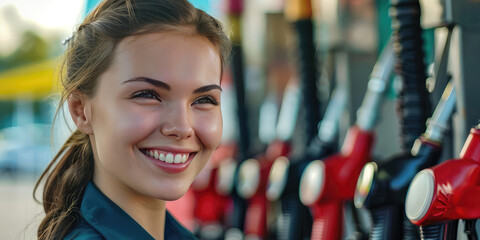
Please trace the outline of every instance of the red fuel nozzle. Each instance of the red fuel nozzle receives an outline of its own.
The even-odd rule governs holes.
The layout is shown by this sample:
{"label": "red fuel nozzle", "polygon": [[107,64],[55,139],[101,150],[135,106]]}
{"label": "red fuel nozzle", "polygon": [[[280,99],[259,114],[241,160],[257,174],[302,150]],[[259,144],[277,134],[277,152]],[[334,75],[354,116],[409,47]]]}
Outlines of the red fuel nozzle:
{"label": "red fuel nozzle", "polygon": [[423,170],[416,175],[408,191],[406,203],[406,213],[411,222],[417,225],[427,225],[442,222],[460,219],[472,219],[480,217],[480,207],[478,203],[480,202],[480,131],[479,126],[472,128],[463,148],[459,159],[454,159],[446,161],[434,167]]}
{"label": "red fuel nozzle", "polygon": [[267,231],[266,223],[268,202],[266,196],[266,190],[268,178],[271,168],[275,159],[279,157],[288,155],[290,151],[290,144],[282,141],[275,141],[268,147],[264,156],[258,159],[249,159],[244,161],[239,167],[239,176],[237,189],[240,196],[248,200],[248,207],[246,212],[244,230],[245,238],[260,239],[265,239]]}
{"label": "red fuel nozzle", "polygon": [[216,192],[216,183],[219,176],[219,166],[222,161],[233,158],[236,152],[236,144],[221,145],[214,153],[207,167],[201,172],[192,185],[192,189],[195,197],[195,209],[194,214],[196,222],[197,228],[195,231],[200,238],[205,239],[205,236],[216,236],[210,238],[215,239],[222,237],[223,232],[222,227],[225,213],[224,213],[226,206],[229,202],[229,197]]}
{"label": "red fuel nozzle", "polygon": [[369,159],[374,140],[374,136],[372,132],[362,130],[354,125],[349,130],[346,138],[340,153],[330,156],[323,160],[316,160],[310,163],[305,170],[302,176],[300,184],[300,198],[303,204],[310,207],[313,214],[312,239],[333,240],[341,238],[343,231],[343,205],[345,201],[353,199],[357,180],[362,168]]}

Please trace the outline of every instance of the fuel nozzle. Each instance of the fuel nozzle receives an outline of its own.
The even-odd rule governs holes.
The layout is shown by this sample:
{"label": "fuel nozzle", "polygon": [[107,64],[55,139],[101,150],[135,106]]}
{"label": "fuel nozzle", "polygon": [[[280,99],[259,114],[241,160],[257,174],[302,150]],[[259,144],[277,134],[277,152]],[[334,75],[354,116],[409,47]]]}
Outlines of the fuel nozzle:
{"label": "fuel nozzle", "polygon": [[[446,87],[442,96],[432,117],[428,122],[426,132],[416,140],[410,152],[401,153],[390,158],[384,161],[378,166],[375,162],[367,163],[363,169],[358,180],[355,195],[355,204],[357,208],[365,207],[368,208],[373,208],[389,202],[395,202],[398,196],[396,195],[405,196],[408,187],[416,172],[430,164],[434,164],[438,159],[441,153],[441,144],[446,130],[448,129],[447,124],[454,110],[456,97],[454,86],[450,82]],[[404,197],[401,197],[398,204],[402,204]]]}
{"label": "fuel nozzle", "polygon": [[275,160],[280,157],[289,155],[291,151],[290,140],[293,134],[297,119],[300,103],[300,94],[297,83],[294,81],[289,83],[286,88],[275,132],[275,139],[267,148],[264,154],[255,159],[250,159],[243,162],[239,167],[239,172],[237,184],[237,190],[239,195],[248,201],[248,206],[245,215],[244,233],[246,239],[262,239],[266,238],[268,234],[267,227],[267,219],[268,203],[266,195],[267,187],[267,183],[270,171]]}
{"label": "fuel nozzle", "polygon": [[378,61],[375,66],[368,83],[367,91],[362,103],[357,113],[357,119],[356,124],[349,129],[346,137],[340,152],[329,156],[321,160],[316,160],[309,163],[302,175],[300,182],[300,187],[299,191],[300,199],[304,205],[310,207],[314,219],[312,230],[311,239],[341,239],[343,231],[343,206],[346,201],[353,198],[355,190],[355,184],[363,166],[366,162],[370,160],[370,153],[372,149],[374,140],[374,135],[372,129],[378,121],[378,115],[385,92],[390,81],[390,74],[392,73],[394,61],[394,54],[391,40],[383,50]]}
{"label": "fuel nozzle", "polygon": [[372,162],[366,164],[362,170],[357,182],[354,201],[356,208],[364,208],[372,209],[390,204],[403,204],[408,187],[415,174],[418,170],[422,169],[424,165],[431,165],[437,161],[441,153],[441,146],[436,142],[429,141],[427,138],[420,137],[413,149],[417,148],[419,150],[414,150],[415,154],[408,152],[395,155],[389,159],[385,160],[384,164],[379,164]]}
{"label": "fuel nozzle", "polygon": [[371,234],[376,239],[403,239],[403,235],[408,234],[410,230],[416,235],[416,231],[406,219],[404,215],[404,204],[408,188],[412,180],[417,172],[426,167],[434,165],[438,160],[441,154],[442,148],[441,143],[445,132],[448,121],[453,112],[456,98],[454,87],[449,83],[446,88],[442,97],[432,117],[428,122],[427,131],[415,141],[414,145],[410,151],[398,154],[377,164],[372,162],[366,164],[363,169],[358,179],[355,193],[354,202],[356,207],[360,208],[364,207],[370,210],[373,220]]}
{"label": "fuel nozzle", "polygon": [[471,129],[470,133],[460,154],[460,158],[448,160],[434,167],[423,170],[416,175],[409,188],[406,200],[406,213],[411,222],[417,225],[426,225],[461,219],[471,219],[480,218],[480,208],[478,204],[480,198],[480,126],[478,125]]}
{"label": "fuel nozzle", "polygon": [[318,134],[307,148],[306,155],[303,159],[292,161],[286,157],[277,158],[273,164],[269,177],[267,189],[267,198],[271,201],[279,200],[282,196],[294,194],[297,199],[298,197],[298,186],[300,179],[302,173],[308,163],[316,159],[323,158],[333,153],[335,142],[339,129],[339,122],[342,113],[346,107],[347,93],[345,86],[340,85],[333,91],[331,99],[329,102],[323,119],[319,126]]}
{"label": "fuel nozzle", "polygon": [[372,132],[364,131],[355,126],[350,128],[345,141],[342,147],[341,153],[334,154],[322,160],[317,160],[310,162],[303,172],[300,182],[300,190],[299,188],[300,199],[305,206],[309,206],[312,212],[314,220],[312,228],[312,232],[311,239],[340,239],[343,231],[343,204],[348,200],[353,198],[355,187],[355,182],[363,164],[369,160],[371,151],[373,144],[374,136]]}

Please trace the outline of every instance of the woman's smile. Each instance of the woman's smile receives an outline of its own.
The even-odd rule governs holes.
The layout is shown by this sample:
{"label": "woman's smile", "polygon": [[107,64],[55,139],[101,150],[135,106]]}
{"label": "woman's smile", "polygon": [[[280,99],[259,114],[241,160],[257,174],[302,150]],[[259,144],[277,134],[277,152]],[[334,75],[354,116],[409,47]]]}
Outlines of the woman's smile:
{"label": "woman's smile", "polygon": [[139,149],[142,154],[151,161],[158,167],[167,172],[172,173],[179,173],[186,170],[197,153],[192,151],[178,150],[166,150],[159,148],[143,148]]}

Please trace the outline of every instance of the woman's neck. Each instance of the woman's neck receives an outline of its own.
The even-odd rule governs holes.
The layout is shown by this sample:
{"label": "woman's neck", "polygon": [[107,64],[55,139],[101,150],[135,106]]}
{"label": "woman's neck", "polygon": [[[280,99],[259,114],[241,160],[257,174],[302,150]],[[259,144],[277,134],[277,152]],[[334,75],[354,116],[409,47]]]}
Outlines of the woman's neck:
{"label": "woman's neck", "polygon": [[154,238],[157,240],[164,240],[165,220],[166,210],[165,205],[165,201],[145,196],[119,181],[113,181],[109,178],[101,177],[108,173],[104,172],[100,174],[94,174],[93,181],[98,188],[110,199],[116,204],[138,223],[146,231]]}

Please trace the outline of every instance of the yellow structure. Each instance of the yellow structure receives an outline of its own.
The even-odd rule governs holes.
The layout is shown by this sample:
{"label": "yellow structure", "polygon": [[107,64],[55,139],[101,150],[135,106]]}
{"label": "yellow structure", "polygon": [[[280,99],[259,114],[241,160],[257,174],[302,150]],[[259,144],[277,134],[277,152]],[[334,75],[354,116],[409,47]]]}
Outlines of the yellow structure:
{"label": "yellow structure", "polygon": [[11,100],[23,96],[28,96],[33,99],[42,99],[57,91],[57,84],[59,65],[59,59],[51,59],[35,63],[0,72],[0,100]]}

